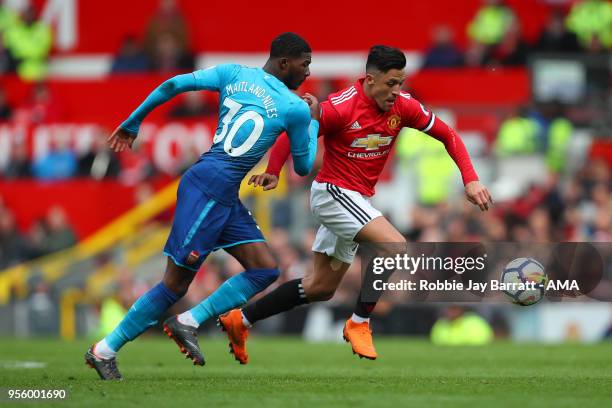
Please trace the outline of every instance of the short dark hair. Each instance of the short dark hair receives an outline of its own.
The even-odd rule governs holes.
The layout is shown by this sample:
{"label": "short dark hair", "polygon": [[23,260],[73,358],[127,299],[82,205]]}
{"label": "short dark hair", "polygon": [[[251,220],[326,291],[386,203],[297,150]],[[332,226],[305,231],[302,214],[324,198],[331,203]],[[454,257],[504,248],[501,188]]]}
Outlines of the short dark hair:
{"label": "short dark hair", "polygon": [[396,48],[383,45],[375,45],[370,48],[366,64],[366,72],[375,69],[384,73],[392,69],[396,69],[400,70],[405,68],[406,64],[406,58],[403,52]]}
{"label": "short dark hair", "polygon": [[275,38],[273,40],[270,47],[270,58],[292,57],[294,58],[299,57],[304,53],[311,53],[311,49],[308,43],[300,36],[291,32],[286,32],[279,35]]}

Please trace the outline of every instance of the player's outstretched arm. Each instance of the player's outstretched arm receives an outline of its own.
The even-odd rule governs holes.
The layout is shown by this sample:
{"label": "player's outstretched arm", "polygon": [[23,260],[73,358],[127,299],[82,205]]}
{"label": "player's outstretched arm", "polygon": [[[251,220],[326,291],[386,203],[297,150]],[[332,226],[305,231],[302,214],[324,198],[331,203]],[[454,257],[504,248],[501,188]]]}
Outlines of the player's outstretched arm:
{"label": "player's outstretched arm", "polygon": [[189,91],[193,91],[197,89],[196,79],[193,73],[176,76],[167,80],[150,93],[147,97],[141,104],[120,126],[122,130],[136,137],[138,133],[141,124],[144,119],[153,109],[169,100],[180,93]]}
{"label": "player's outstretched arm", "polygon": [[[178,75],[167,80],[150,93],[142,103],[119,127],[123,132],[118,129],[109,137],[109,144],[114,143],[116,147],[121,148],[130,147],[137,135],[141,124],[145,117],[155,108],[181,93],[191,91],[204,90],[219,91],[224,78],[238,67],[234,64],[226,64],[218,66],[212,67],[205,70],[199,70],[192,73]],[[122,143],[127,139],[131,139],[130,143]],[[127,138],[126,133],[132,135]]]}

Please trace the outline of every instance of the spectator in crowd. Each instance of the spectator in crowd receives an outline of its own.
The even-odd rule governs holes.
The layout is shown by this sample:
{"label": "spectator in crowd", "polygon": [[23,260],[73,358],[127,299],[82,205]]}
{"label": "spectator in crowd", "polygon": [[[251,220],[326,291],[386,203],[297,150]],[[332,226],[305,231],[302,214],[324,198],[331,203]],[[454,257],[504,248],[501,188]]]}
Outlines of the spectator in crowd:
{"label": "spectator in crowd", "polygon": [[5,179],[25,178],[31,176],[31,164],[29,158],[29,152],[25,143],[21,142],[13,145],[9,161],[4,170],[3,175]]}
{"label": "spectator in crowd", "polygon": [[475,313],[464,310],[461,306],[454,305],[446,308],[443,312],[442,316],[436,322],[432,328],[431,333],[431,342],[437,345],[455,346],[476,345],[484,345],[490,343],[494,337],[493,329],[486,320]]}
{"label": "spectator in crowd", "polygon": [[99,128],[94,135],[92,143],[91,149],[78,159],[78,167],[77,174],[82,177],[90,177],[97,180],[109,177],[117,177],[120,172],[120,163],[116,153],[108,148],[106,142],[106,129]]}
{"label": "spectator in crowd", "polygon": [[8,48],[17,61],[17,73],[23,79],[29,81],[38,81],[46,77],[48,66],[48,59],[52,44],[52,34],[50,26],[46,23],[37,19],[37,11],[32,7],[28,7],[23,12],[20,20],[8,28],[4,35],[4,39]]}
{"label": "spectator in crowd", "polygon": [[176,41],[175,37],[168,33],[166,33],[157,37],[154,50],[152,56],[152,67],[156,72],[169,73],[180,71],[193,71],[195,67],[194,56],[182,49]]}
{"label": "spectator in crowd", "polygon": [[145,45],[147,49],[153,49],[156,42],[159,37],[166,34],[170,34],[175,40],[181,50],[185,51],[189,49],[189,38],[187,30],[187,25],[186,21],[177,5],[177,0],[160,0],[158,8],[156,12],[149,21],[146,31],[146,36]]}
{"label": "spectator in crowd", "polygon": [[0,87],[0,122],[7,121],[12,118],[12,109],[8,102],[6,95],[6,93],[2,87]]}
{"label": "spectator in crowd", "polygon": [[471,41],[465,53],[464,58],[464,65],[468,67],[480,67],[484,66],[488,59],[489,55],[490,47],[484,44],[477,41]]}
{"label": "spectator in crowd", "polygon": [[33,289],[27,301],[28,315],[32,332],[37,335],[42,335],[51,336],[57,329],[57,314],[56,310],[57,304],[54,300],[51,292],[51,288],[48,282],[41,278],[37,277],[31,284]]}
{"label": "spectator in crowd", "polygon": [[567,17],[566,23],[569,30],[575,33],[585,49],[592,49],[594,42],[601,45],[603,48],[610,49],[612,46],[612,3],[606,0],[584,0],[574,3]]}
{"label": "spectator in crowd", "polygon": [[2,33],[0,30],[0,75],[11,74],[15,72],[16,68],[16,61],[11,52],[5,44]]}
{"label": "spectator in crowd", "polygon": [[527,106],[522,106],[511,116],[502,122],[495,143],[494,149],[496,154],[501,157],[505,156],[518,155],[533,154],[538,151],[538,135],[540,131],[539,125],[536,121],[529,117],[529,112]]}
{"label": "spectator in crowd", "polygon": [[591,237],[594,242],[612,242],[612,217],[609,215],[612,211],[612,206],[608,205],[607,208],[601,209],[597,211],[596,217],[591,227],[592,231]]}
{"label": "spectator in crowd", "polygon": [[457,67],[463,65],[463,56],[460,50],[454,43],[454,35],[450,27],[446,26],[438,26],[433,30],[432,39],[432,45],[427,51],[424,60],[423,68],[438,68]]}
{"label": "spectator in crowd", "polygon": [[569,53],[582,51],[575,33],[566,29],[564,22],[564,16],[558,11],[551,12],[551,14],[546,25],[540,35],[535,47],[538,52],[548,52]]}
{"label": "spectator in crowd", "polygon": [[529,228],[533,235],[530,240],[534,242],[551,242],[551,232],[552,234],[551,226],[550,215],[546,208],[540,206],[532,211],[527,220],[527,224]]}
{"label": "spectator in crowd", "polygon": [[154,69],[158,70],[167,71],[170,62],[174,61],[169,70],[178,69],[188,69],[180,67],[189,66],[193,67],[193,57],[190,52],[189,39],[187,31],[187,24],[175,0],[160,0],[159,7],[157,11],[149,22],[146,32],[145,45],[146,52],[153,63]]}
{"label": "spectator in crowd", "polygon": [[144,72],[150,70],[150,63],[147,56],[136,37],[132,35],[128,35],[123,40],[118,53],[115,57],[111,69],[111,73],[123,73]]}
{"label": "spectator in crowd", "polygon": [[504,0],[484,0],[484,4],[478,11],[468,26],[468,35],[470,39],[478,43],[489,46],[497,44],[501,41],[508,30],[516,19],[514,12],[504,4]]}
{"label": "spectator in crowd", "polygon": [[62,108],[60,103],[51,92],[46,83],[40,82],[33,86],[32,91],[27,100],[20,106],[16,109],[13,116],[15,121],[21,124],[28,125],[34,125],[60,121],[62,117]]}
{"label": "spectator in crowd", "polygon": [[447,200],[451,192],[451,182],[455,176],[456,166],[448,155],[443,144],[431,137],[414,129],[405,129],[400,133],[396,152],[402,163],[412,166],[416,175],[417,183],[417,198],[419,203],[430,206],[434,206]]}
{"label": "spectator in crowd", "polygon": [[15,221],[13,213],[7,207],[0,207],[0,270],[6,268],[23,261],[27,258],[28,254],[27,242],[18,230]]}
{"label": "spectator in crowd", "polygon": [[75,232],[68,222],[64,209],[59,206],[53,206],[48,211],[45,219],[48,231],[45,240],[45,247],[48,253],[54,252],[68,248],[76,244],[77,241]]}
{"label": "spectator in crowd", "polygon": [[541,131],[542,142],[540,144],[545,152],[546,163],[549,170],[555,173],[561,172],[565,169],[567,154],[571,137],[574,131],[574,127],[571,121],[566,118],[566,110],[564,105],[558,101],[552,101],[543,105],[540,110],[541,114],[539,124]]}
{"label": "spectator in crowd", "polygon": [[[598,219],[601,213],[610,212],[610,198],[607,185],[601,182],[599,182],[592,187],[589,198],[588,200],[582,200],[579,205],[578,208],[581,218],[585,224],[585,231],[588,236],[592,237],[595,230],[598,229],[605,224],[602,219]],[[595,224],[599,224],[597,228]]]}
{"label": "spectator in crowd", "polygon": [[48,152],[35,160],[32,167],[32,172],[35,177],[40,180],[48,180],[48,181],[65,179],[73,177],[77,174],[77,169],[78,165],[76,155],[65,140],[57,140],[52,145]]}
{"label": "spectator in crowd", "polygon": [[195,119],[211,115],[217,113],[217,108],[209,105],[201,92],[186,92],[182,98],[179,104],[174,107],[169,113],[168,116],[175,119]]}
{"label": "spectator in crowd", "polygon": [[33,259],[44,255],[48,253],[48,249],[46,248],[47,236],[47,227],[44,218],[39,218],[34,220],[30,226],[26,236],[28,244],[28,259]]}
{"label": "spectator in crowd", "polygon": [[492,47],[489,54],[488,61],[488,65],[514,66],[525,65],[528,51],[528,47],[522,36],[520,24],[518,20],[514,20],[508,27],[499,43]]}

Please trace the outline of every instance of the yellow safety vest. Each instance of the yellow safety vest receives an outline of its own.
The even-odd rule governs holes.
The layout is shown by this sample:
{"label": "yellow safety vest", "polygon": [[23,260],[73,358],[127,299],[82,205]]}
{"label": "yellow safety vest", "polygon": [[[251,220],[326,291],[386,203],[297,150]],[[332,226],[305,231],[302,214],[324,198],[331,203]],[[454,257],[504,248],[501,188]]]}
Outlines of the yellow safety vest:
{"label": "yellow safety vest", "polygon": [[573,131],[573,125],[569,120],[562,118],[557,118],[550,125],[548,133],[548,146],[546,154],[546,161],[548,168],[554,172],[560,172],[565,168],[567,150]]}
{"label": "yellow safety vest", "polygon": [[526,154],[533,154],[536,150],[536,141],[539,128],[538,123],[528,118],[516,117],[507,120],[503,122],[498,133],[497,139],[495,143],[495,153],[500,156],[504,156]]}
{"label": "yellow safety vest", "polygon": [[52,43],[52,33],[50,28],[46,23],[40,22],[36,22],[29,26],[20,21],[5,33],[5,42],[15,58],[20,61],[17,70],[18,75],[25,80],[33,81],[42,79],[47,75],[48,57]]}
{"label": "yellow safety vest", "polygon": [[493,330],[485,319],[473,313],[467,313],[454,320],[440,319],[436,322],[432,328],[430,336],[432,343],[439,345],[484,345],[490,343],[494,337]]}
{"label": "yellow safety vest", "polygon": [[597,36],[603,45],[608,48],[612,46],[612,4],[606,1],[594,0],[588,0],[575,4],[572,8],[566,20],[566,24],[567,28],[575,33],[584,46],[588,46],[594,36]]}
{"label": "yellow safety vest", "polygon": [[504,7],[492,6],[487,6],[480,9],[472,21],[468,24],[468,34],[470,38],[484,44],[490,45],[499,43],[513,21],[514,17],[511,11]]}
{"label": "yellow safety vest", "polygon": [[419,202],[428,205],[435,205],[447,200],[450,193],[450,187],[455,170],[454,162],[447,152],[443,144],[439,141],[425,134],[414,129],[404,129],[400,134],[400,139],[398,140],[397,151],[399,158],[406,160],[415,161],[415,165],[418,181],[417,189]]}

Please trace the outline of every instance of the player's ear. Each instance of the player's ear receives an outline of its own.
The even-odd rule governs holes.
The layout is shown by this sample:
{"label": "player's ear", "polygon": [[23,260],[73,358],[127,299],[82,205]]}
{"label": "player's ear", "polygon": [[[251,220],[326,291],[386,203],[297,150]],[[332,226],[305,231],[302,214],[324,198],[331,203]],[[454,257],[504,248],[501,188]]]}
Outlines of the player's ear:
{"label": "player's ear", "polygon": [[280,57],[278,61],[279,67],[281,70],[285,70],[287,69],[289,65],[289,61],[288,58],[284,57]]}
{"label": "player's ear", "polygon": [[365,81],[368,85],[371,85],[375,83],[375,77],[373,72],[366,72]]}

